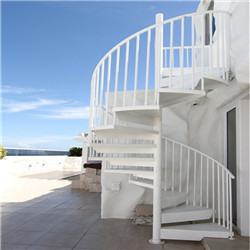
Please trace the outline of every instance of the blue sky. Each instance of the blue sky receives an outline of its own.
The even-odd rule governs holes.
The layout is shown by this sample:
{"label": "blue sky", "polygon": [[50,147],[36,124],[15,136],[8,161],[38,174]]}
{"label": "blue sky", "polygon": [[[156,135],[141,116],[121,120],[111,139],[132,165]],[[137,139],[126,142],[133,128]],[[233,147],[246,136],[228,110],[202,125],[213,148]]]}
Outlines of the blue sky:
{"label": "blue sky", "polygon": [[88,116],[90,96],[90,83],[93,70],[101,58],[113,47],[122,40],[136,32],[154,23],[156,13],[163,13],[165,19],[191,12],[195,12],[199,3],[198,1],[167,1],[127,2],[101,1],[89,2],[85,1],[69,2],[35,2],[31,1],[25,2],[6,2],[1,2],[1,22],[2,68],[1,81],[2,103],[2,144],[6,147],[12,147],[62,149],[68,150],[71,146],[81,146],[72,140],[80,132],[88,132]]}

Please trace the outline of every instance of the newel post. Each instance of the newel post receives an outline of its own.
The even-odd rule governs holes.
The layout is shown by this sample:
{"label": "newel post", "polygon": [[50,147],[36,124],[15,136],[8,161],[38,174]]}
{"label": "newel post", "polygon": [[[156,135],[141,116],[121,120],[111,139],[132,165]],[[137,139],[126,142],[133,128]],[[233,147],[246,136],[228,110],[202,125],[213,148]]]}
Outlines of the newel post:
{"label": "newel post", "polygon": [[[163,25],[160,25],[156,27],[155,36],[155,88],[157,91],[160,86],[160,79],[162,72],[163,54]],[[156,15],[156,24],[159,24],[163,22],[163,14],[159,13],[157,14]]]}
{"label": "newel post", "polygon": [[[161,131],[162,125],[161,120],[161,116],[155,120],[154,126],[158,129],[159,133],[155,139],[155,143],[157,144],[157,149],[155,153],[154,177],[153,201],[153,237],[149,242],[152,244],[161,244],[160,236],[161,222]],[[163,26],[162,24],[156,27],[155,38],[155,87],[156,93],[160,86],[160,79],[162,72],[163,50]],[[163,14],[156,14],[156,24],[159,24],[163,22]],[[159,94],[157,94],[156,104],[159,104]]]}

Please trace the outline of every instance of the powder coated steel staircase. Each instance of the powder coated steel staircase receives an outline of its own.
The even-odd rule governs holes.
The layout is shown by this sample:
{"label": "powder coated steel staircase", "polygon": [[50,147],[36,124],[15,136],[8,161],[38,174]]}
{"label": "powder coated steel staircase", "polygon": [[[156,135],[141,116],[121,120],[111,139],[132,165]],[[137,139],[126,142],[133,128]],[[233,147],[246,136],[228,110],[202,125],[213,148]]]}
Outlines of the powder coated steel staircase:
{"label": "powder coated steel staircase", "polygon": [[[153,189],[153,235],[151,243],[157,244],[161,243],[161,239],[199,240],[205,237],[213,237],[224,238],[233,237],[232,226],[232,197],[231,182],[234,177],[222,164],[201,152],[190,147],[164,137],[161,130],[162,108],[187,101],[191,101],[206,95],[207,91],[227,85],[229,81],[230,68],[229,59],[229,42],[228,33],[229,17],[228,13],[221,11],[210,11],[190,14],[163,21],[163,14],[156,14],[156,24],[140,31],[129,37],[110,50],[98,64],[93,74],[91,86],[90,122],[89,143],[91,149],[89,160],[103,160],[103,172],[112,173],[129,174],[129,183],[147,188]],[[214,21],[217,27],[214,31]]]}

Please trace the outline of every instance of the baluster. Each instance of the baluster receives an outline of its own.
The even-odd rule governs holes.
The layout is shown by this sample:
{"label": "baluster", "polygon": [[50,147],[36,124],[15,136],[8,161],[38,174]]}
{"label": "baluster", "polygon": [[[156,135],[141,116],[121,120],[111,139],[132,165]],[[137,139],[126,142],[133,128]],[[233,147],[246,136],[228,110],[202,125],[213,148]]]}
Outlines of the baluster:
{"label": "baluster", "polygon": [[168,49],[164,48],[164,57],[165,55],[164,62],[164,67],[167,68],[167,50]]}
{"label": "baluster", "polygon": [[[187,173],[187,195],[189,195],[189,176],[190,162],[190,148],[188,148],[188,157],[187,162],[188,160]],[[188,196],[187,199],[186,204],[188,204]]]}
{"label": "baluster", "polygon": [[202,34],[201,32],[202,36],[202,47],[201,62],[202,73],[201,84],[201,90],[204,91],[204,46],[205,40],[204,42],[205,34],[205,24],[204,19],[205,21],[205,15],[202,15]]}
{"label": "baluster", "polygon": [[[91,98],[90,113],[89,127],[94,127],[95,123],[94,125],[95,116],[94,118],[95,110],[95,96],[96,80],[96,71],[93,76],[93,80],[91,86]],[[91,139],[91,135],[90,138],[91,143],[92,143]]]}
{"label": "baluster", "polygon": [[[114,108],[116,107],[117,101],[117,94],[118,84],[119,68],[120,51],[120,47],[118,47],[117,50],[116,65],[115,83],[115,87],[114,100]],[[113,117],[113,124],[115,124],[115,114]]]}
{"label": "baluster", "polygon": [[213,20],[213,15],[211,12],[209,15],[209,30],[210,40],[209,38],[210,42],[209,48],[210,56],[210,63],[211,73],[213,73],[213,26],[212,28]]}
{"label": "baluster", "polygon": [[197,155],[195,151],[194,153],[194,183],[193,198],[193,204],[195,207],[196,203],[196,175],[197,161]]}
{"label": "baluster", "polygon": [[109,102],[109,98],[110,84],[110,80],[111,64],[111,53],[108,58],[108,67],[107,82],[107,86],[106,101],[106,114],[105,121],[105,125],[107,125],[108,121],[109,110],[108,108]]}
{"label": "baluster", "polygon": [[170,28],[170,84],[169,86],[171,89],[172,85],[172,79],[173,63],[173,21],[171,21]]}
{"label": "baluster", "polygon": [[138,66],[139,50],[139,37],[140,39],[139,35],[137,35],[136,40],[136,52],[135,67],[135,71],[134,86],[134,94],[133,105],[137,104],[136,103],[136,94],[137,88],[138,72]]}
{"label": "baluster", "polygon": [[225,45],[226,43],[224,39],[226,35],[225,35],[224,31],[225,32],[224,14],[220,14],[221,26],[222,26],[221,31],[222,29],[222,37],[221,42],[222,46],[220,47],[221,49],[221,55],[222,65],[223,79],[227,80],[226,79],[225,74],[226,74],[225,67],[225,47],[226,47]]}
{"label": "baluster", "polygon": [[218,205],[217,203],[218,207],[218,225],[222,224],[221,223],[220,219],[221,219],[220,203],[221,202],[220,199],[220,170],[219,166],[220,167],[218,163],[217,165],[217,182],[218,188],[217,186],[218,191],[217,189],[218,193],[218,200],[217,198]]}
{"label": "baluster", "polygon": [[229,176],[230,180],[229,178],[229,203],[230,217],[230,222],[229,229],[231,233],[232,231],[232,180]]}
{"label": "baluster", "polygon": [[103,91],[104,75],[104,69],[105,65],[103,60],[102,66],[101,77],[101,83],[100,96],[99,111],[98,125],[100,126],[101,122],[101,113],[102,107]]}
{"label": "baluster", "polygon": [[[217,45],[216,43],[217,51],[217,72],[219,78],[220,76],[220,32],[217,28]],[[218,15],[217,20],[219,20],[219,16],[221,15]]]}
{"label": "baluster", "polygon": [[148,89],[149,73],[149,69],[150,55],[150,51],[151,35],[151,30],[148,30],[147,45],[147,53],[146,68],[146,75],[145,90],[145,100],[144,105],[147,105],[148,99]]}
{"label": "baluster", "polygon": [[180,58],[181,56],[180,60],[181,74],[181,88],[183,88],[183,75],[184,71],[183,73],[184,67],[184,17],[182,17],[181,20],[181,53],[179,54],[181,54]]}
{"label": "baluster", "polygon": [[227,229],[229,229],[229,201],[228,197],[229,193],[228,186],[229,185],[228,182],[229,175],[226,173],[226,207],[227,221]]}
{"label": "baluster", "polygon": [[175,147],[174,148],[175,143],[173,141],[172,143],[172,191],[174,191],[174,177],[175,163],[174,155]]}
{"label": "baluster", "polygon": [[[98,104],[99,89],[99,73],[100,67],[98,67],[97,74],[97,80],[96,91],[95,106],[95,126],[97,123],[97,116]],[[100,110],[98,111],[99,113],[100,111]]]}
{"label": "baluster", "polygon": [[[226,67],[228,71],[230,67],[230,31],[229,20],[229,16],[230,15],[226,14],[226,23],[225,27],[226,25],[225,37],[226,43],[224,44],[226,44],[225,48],[226,62]],[[227,80],[229,80],[228,78]]]}
{"label": "baluster", "polygon": [[165,187],[165,191],[167,191],[167,167],[168,155],[168,151],[167,146],[168,148],[167,144],[168,146],[168,141],[169,140],[165,139],[165,185],[164,183]]}
{"label": "baluster", "polygon": [[225,179],[224,175],[224,171],[222,168],[222,211],[223,223],[223,227],[225,227],[225,184],[224,177]]}
{"label": "baluster", "polygon": [[[215,212],[215,188],[214,173],[214,160],[212,163],[212,178],[211,176],[212,180],[212,207]],[[215,213],[213,213],[213,217],[212,220],[214,224],[215,221]]]}
{"label": "baluster", "polygon": [[192,15],[191,20],[191,24],[192,28],[191,26],[192,32],[191,30],[192,38],[192,89],[194,89],[195,73],[195,54],[194,39],[194,18]]}
{"label": "baluster", "polygon": [[182,177],[182,161],[183,147],[184,146],[180,145],[180,181],[179,188],[179,192],[181,192]]}
{"label": "baluster", "polygon": [[203,182],[202,184],[203,178],[203,157],[201,154],[201,161],[200,165],[201,163],[200,168],[200,206],[202,206],[202,190],[203,192],[202,186]]}
{"label": "baluster", "polygon": [[126,50],[125,65],[124,81],[124,85],[123,100],[123,106],[127,105],[126,104],[125,101],[126,103],[126,99],[127,83],[127,75],[128,69],[129,53],[129,41],[127,41],[126,44]]}
{"label": "baluster", "polygon": [[207,158],[207,198],[206,207],[209,208],[209,158]]}

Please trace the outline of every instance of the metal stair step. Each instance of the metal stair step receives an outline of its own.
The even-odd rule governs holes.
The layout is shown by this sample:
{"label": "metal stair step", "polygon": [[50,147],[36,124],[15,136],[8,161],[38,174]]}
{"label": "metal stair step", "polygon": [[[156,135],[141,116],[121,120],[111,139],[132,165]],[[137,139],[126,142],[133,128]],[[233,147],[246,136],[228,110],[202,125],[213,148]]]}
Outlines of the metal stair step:
{"label": "metal stair step", "polygon": [[116,143],[112,144],[108,143],[94,143],[90,145],[99,153],[142,153],[147,154],[154,153],[156,148],[156,145],[154,144],[132,144]]}
{"label": "metal stair step", "polygon": [[161,197],[162,209],[167,208],[174,207],[185,202],[186,202],[187,197],[187,193],[185,192],[175,192],[167,191],[169,192],[163,191],[161,193]]}
{"label": "metal stair step", "polygon": [[153,180],[147,179],[133,179],[131,180],[130,178],[129,183],[144,187],[148,188],[153,189]]}
{"label": "metal stair step", "polygon": [[206,220],[211,218],[214,212],[214,210],[212,209],[199,206],[187,205],[183,205],[176,207],[162,210],[162,223],[167,223],[184,222],[189,221]]}
{"label": "metal stair step", "polygon": [[220,225],[213,223],[199,223],[195,224],[178,225],[172,226],[165,226],[161,228],[160,233],[160,237],[161,239],[184,240],[196,241],[200,241],[205,237],[226,238],[230,237],[233,233],[229,233],[231,232],[226,228]]}
{"label": "metal stair step", "polygon": [[91,128],[91,131],[95,133],[99,138],[113,138],[140,139],[154,139],[155,135],[158,135],[158,131],[152,129],[141,127],[136,127],[117,125],[107,125],[105,126],[99,126],[95,128]]}
{"label": "metal stair step", "polygon": [[128,106],[116,108],[113,109],[117,116],[120,121],[130,122],[138,124],[141,124],[149,126],[153,126],[155,118],[156,118],[160,116],[160,106],[158,105],[144,105],[140,106]]}
{"label": "metal stair step", "polygon": [[131,174],[136,175],[138,174],[145,175],[149,174],[153,171],[147,171],[139,169],[135,170],[137,169],[105,169],[105,172],[108,173],[123,174]]}

